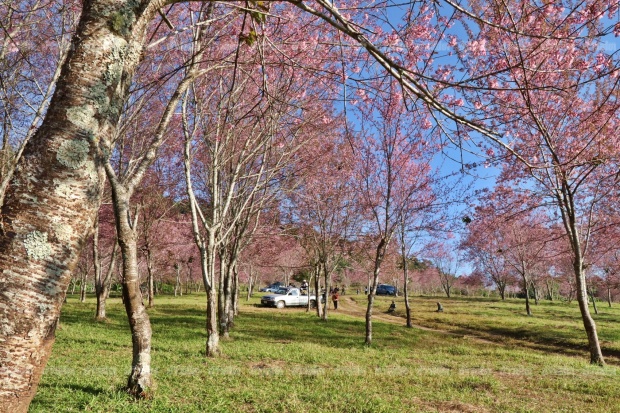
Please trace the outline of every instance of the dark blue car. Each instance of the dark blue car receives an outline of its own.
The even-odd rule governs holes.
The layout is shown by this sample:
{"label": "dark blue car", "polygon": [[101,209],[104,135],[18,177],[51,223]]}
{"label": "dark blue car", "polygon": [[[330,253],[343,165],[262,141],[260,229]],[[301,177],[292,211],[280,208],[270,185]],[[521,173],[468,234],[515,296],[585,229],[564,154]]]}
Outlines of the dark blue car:
{"label": "dark blue car", "polygon": [[379,284],[376,291],[376,295],[385,295],[396,296],[397,292],[397,290],[395,286],[384,284]]}

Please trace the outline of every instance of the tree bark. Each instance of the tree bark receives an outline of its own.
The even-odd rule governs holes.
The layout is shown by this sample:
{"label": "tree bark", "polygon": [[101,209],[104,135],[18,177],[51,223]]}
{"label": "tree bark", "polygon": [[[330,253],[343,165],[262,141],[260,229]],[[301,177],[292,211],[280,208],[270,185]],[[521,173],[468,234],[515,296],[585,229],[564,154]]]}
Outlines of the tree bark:
{"label": "tree bark", "polygon": [[249,266],[248,277],[248,288],[247,292],[246,301],[249,301],[253,294],[254,282],[253,270],[252,265]]}
{"label": "tree bark", "polygon": [[[0,412],[26,413],[50,354],[59,313],[72,272],[87,238],[100,203],[98,169],[95,147],[97,142],[112,138],[121,108],[127,94],[127,85],[139,60],[147,23],[164,2],[156,0],[148,2],[121,2],[113,0],[85,1],[81,18],[45,119],[25,149],[19,166],[6,193],[0,228],[0,266],[3,270],[0,276],[0,318],[2,322],[0,329]],[[123,24],[113,24],[113,20],[120,16]]]}
{"label": "tree bark", "polygon": [[531,308],[529,298],[529,288],[527,276],[524,274],[522,274],[524,291],[525,295],[526,312],[528,316],[532,316]]}
{"label": "tree bark", "polygon": [[83,303],[85,302],[86,295],[87,271],[83,271],[80,276],[80,302]]}
{"label": "tree bark", "polygon": [[150,396],[153,386],[151,371],[151,340],[152,332],[149,318],[142,300],[142,295],[140,289],[140,279],[138,270],[137,227],[137,212],[132,214],[129,207],[131,194],[125,191],[114,178],[109,176],[111,182],[118,240],[123,260],[123,271],[122,288],[123,300],[131,331],[133,349],[132,368],[127,383],[127,389],[132,395],[142,398]]}
{"label": "tree bark", "polygon": [[219,285],[220,289],[219,300],[218,299],[219,306],[218,311],[220,327],[220,336],[227,339],[230,338],[229,332],[229,328],[231,324],[232,292],[233,285],[230,255],[229,249],[225,247],[221,247],[219,250],[220,266],[220,281]]}
{"label": "tree bark", "polygon": [[[180,275],[180,267],[178,263],[174,263],[175,275],[176,273],[175,280],[174,295],[176,298],[181,288]],[[182,292],[181,290],[181,294],[182,296]]]}
{"label": "tree bark", "polygon": [[369,347],[372,343],[372,313],[379,276],[381,264],[387,247],[387,242],[383,237],[377,247],[373,274],[372,285],[368,295],[368,303],[365,318],[366,325],[365,340],[365,345]]}
{"label": "tree bark", "polygon": [[605,365],[599,341],[595,322],[591,316],[588,306],[587,287],[583,263],[584,259],[577,221],[575,214],[575,206],[573,200],[573,195],[570,191],[567,183],[563,181],[562,188],[562,193],[557,198],[561,208],[563,222],[568,236],[573,254],[573,269],[576,283],[575,288],[578,302],[584,326],[588,339],[588,346],[590,354],[590,364]]}
{"label": "tree bark", "polygon": [[[582,316],[583,323],[588,337],[588,345],[590,353],[590,360],[591,364],[604,365],[604,359],[601,350],[595,323],[590,314],[588,306],[588,301],[585,277],[577,275],[581,272],[581,268],[575,268],[575,272],[577,277],[576,293],[579,306]],[[575,263],[575,267],[582,266],[579,264]]]}
{"label": "tree bark", "polygon": [[234,321],[235,317],[239,314],[239,300],[240,290],[239,275],[237,263],[237,259],[235,257],[231,266],[232,272],[232,305],[230,310],[229,321],[229,328],[234,328]]}
{"label": "tree bark", "polygon": [[[323,308],[321,305],[321,299],[322,293],[321,295],[320,276],[320,267],[317,262],[314,266],[314,279],[317,302],[316,310],[318,318],[322,318],[323,314]],[[328,301],[329,297],[327,295],[327,290],[326,292],[325,301]]]}
{"label": "tree bark", "polygon": [[406,230],[404,222],[401,221],[400,226],[401,260],[402,258],[403,274],[404,301],[406,312],[406,327],[411,328],[413,327],[411,315],[411,309],[409,301],[408,288],[408,257],[406,245]]}
{"label": "tree bark", "polygon": [[535,282],[533,281],[530,282],[534,293],[535,305],[538,305],[539,303],[539,290]]}
{"label": "tree bark", "polygon": [[152,308],[154,305],[154,297],[155,293],[154,284],[154,280],[153,263],[151,250],[150,246],[148,242],[148,237],[145,237],[147,242],[146,241],[145,245],[147,264],[147,271],[148,275],[147,279],[148,299],[148,308]]}
{"label": "tree bark", "polygon": [[594,294],[594,292],[591,287],[589,290],[590,297],[593,305],[594,312],[598,315],[598,311]]}
{"label": "tree bark", "polygon": [[219,343],[219,335],[217,311],[217,291],[214,285],[211,285],[207,290],[207,313],[206,328],[207,332],[206,353],[206,357],[216,357],[220,354]]}
{"label": "tree bark", "polygon": [[330,295],[331,286],[329,273],[327,268],[327,264],[323,261],[321,261],[321,264],[324,277],[324,283],[326,291],[326,298],[323,309],[323,313],[321,317],[322,320],[327,321],[329,312],[329,303],[331,298]]}
{"label": "tree bark", "polygon": [[93,243],[93,256],[95,272],[95,291],[97,304],[95,317],[97,321],[102,321],[106,319],[106,301],[109,296],[111,285],[112,274],[116,265],[116,260],[118,244],[117,240],[115,238],[110,259],[110,263],[105,275],[102,277],[101,260],[99,250],[99,231],[98,218],[97,218],[94,226]]}

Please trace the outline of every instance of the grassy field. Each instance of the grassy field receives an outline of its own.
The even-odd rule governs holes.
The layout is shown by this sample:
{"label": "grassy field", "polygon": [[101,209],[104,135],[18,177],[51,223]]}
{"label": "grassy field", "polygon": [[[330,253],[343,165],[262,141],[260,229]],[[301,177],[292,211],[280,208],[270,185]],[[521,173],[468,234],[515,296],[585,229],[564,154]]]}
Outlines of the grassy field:
{"label": "grassy field", "polygon": [[603,368],[588,365],[584,334],[575,304],[545,302],[533,307],[534,317],[525,317],[523,302],[518,300],[503,302],[489,299],[441,298],[445,313],[434,313],[436,298],[415,298],[412,303],[416,328],[407,329],[401,316],[405,306],[397,300],[397,315],[384,314],[391,300],[379,298],[375,314],[372,348],[363,346],[365,296],[344,296],[338,312],[332,311],[326,323],[300,309],[265,309],[256,306],[257,300],[243,305],[231,339],[222,343],[223,356],[216,359],[206,359],[203,355],[205,340],[204,296],[194,295],[180,298],[158,297],[155,308],[149,311],[153,327],[153,368],[158,388],[151,400],[137,402],[130,399],[122,390],[131,362],[131,340],[124,311],[119,301],[113,298],[109,305],[109,322],[94,322],[94,298],[84,304],[72,299],[64,306],[53,354],[31,408],[32,412],[369,412],[620,412],[619,364],[617,355],[620,351],[620,308],[599,307],[600,314],[595,316],[609,365]]}

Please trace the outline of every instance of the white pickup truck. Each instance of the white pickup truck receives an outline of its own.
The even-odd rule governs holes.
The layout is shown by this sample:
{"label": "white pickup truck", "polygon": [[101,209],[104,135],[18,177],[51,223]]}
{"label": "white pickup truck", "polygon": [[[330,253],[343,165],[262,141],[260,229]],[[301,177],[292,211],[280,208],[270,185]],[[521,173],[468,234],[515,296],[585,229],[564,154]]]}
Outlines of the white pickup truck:
{"label": "white pickup truck", "polygon": [[266,295],[261,298],[261,304],[264,306],[268,306],[280,308],[295,306],[307,306],[309,300],[311,308],[316,306],[316,295],[302,295],[300,289],[296,288],[282,288],[275,293]]}

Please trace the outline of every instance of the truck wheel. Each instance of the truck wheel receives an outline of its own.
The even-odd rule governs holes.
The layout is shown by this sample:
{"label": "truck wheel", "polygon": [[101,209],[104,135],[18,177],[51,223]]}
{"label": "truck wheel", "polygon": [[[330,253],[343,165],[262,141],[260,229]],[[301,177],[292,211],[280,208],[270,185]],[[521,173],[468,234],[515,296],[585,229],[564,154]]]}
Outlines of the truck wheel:
{"label": "truck wheel", "polygon": [[310,308],[314,308],[312,309],[316,308],[316,300],[310,300]]}
{"label": "truck wheel", "polygon": [[283,301],[278,301],[276,305],[277,308],[280,309],[284,308],[285,306],[285,302]]}

